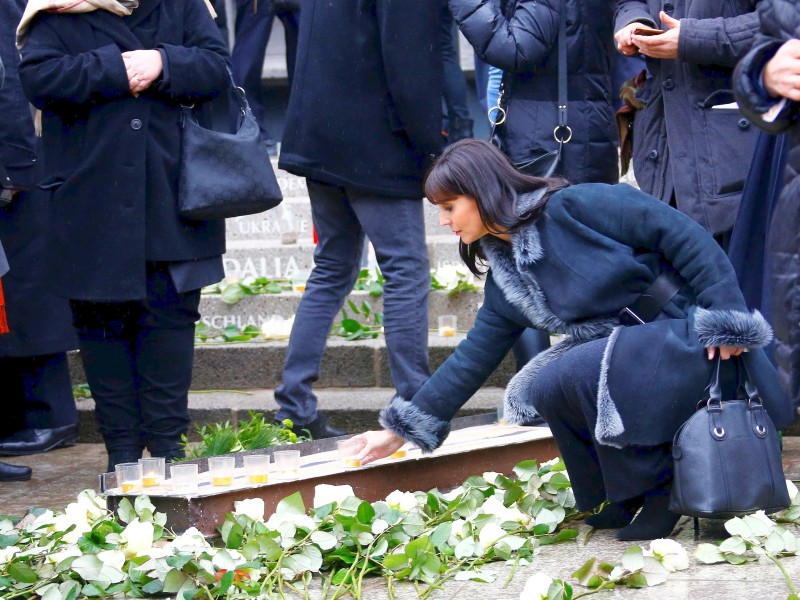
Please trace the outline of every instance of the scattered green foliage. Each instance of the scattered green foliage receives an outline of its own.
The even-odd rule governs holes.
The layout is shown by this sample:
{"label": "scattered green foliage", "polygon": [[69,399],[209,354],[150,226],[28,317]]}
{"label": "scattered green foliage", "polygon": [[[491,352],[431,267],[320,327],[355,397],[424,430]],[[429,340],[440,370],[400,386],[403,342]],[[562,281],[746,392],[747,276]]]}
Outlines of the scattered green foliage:
{"label": "scattered green foliage", "polygon": [[367,301],[363,301],[360,307],[351,301],[348,301],[348,305],[353,314],[354,318],[350,318],[346,309],[342,309],[342,321],[332,328],[332,335],[343,337],[349,341],[361,339],[375,339],[382,333],[383,323],[383,313],[379,312],[373,312],[371,306]]}
{"label": "scattered green foliage", "polygon": [[250,420],[242,421],[236,428],[229,422],[201,426],[195,425],[196,430],[201,439],[197,443],[189,441],[186,435],[182,435],[182,440],[181,444],[184,449],[187,460],[212,456],[218,456],[231,453],[261,449],[304,441],[310,438],[299,436],[291,430],[292,422],[286,418],[280,425],[266,420],[263,414],[249,411]]}
{"label": "scattered green foliage", "polygon": [[257,327],[253,325],[248,325],[243,328],[239,328],[234,324],[229,325],[222,329],[215,329],[210,327],[202,321],[197,321],[195,328],[195,339],[204,342],[244,342],[249,341],[257,337],[261,334],[261,330]]}
{"label": "scattered green foliage", "polygon": [[88,383],[81,383],[73,386],[73,396],[76,400],[87,399],[93,398]]}

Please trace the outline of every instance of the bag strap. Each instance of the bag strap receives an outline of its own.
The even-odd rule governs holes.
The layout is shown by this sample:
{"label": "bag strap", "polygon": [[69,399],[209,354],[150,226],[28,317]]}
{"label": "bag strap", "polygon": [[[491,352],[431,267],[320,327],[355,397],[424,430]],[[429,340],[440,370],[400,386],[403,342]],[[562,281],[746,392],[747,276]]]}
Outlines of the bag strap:
{"label": "bag strap", "polygon": [[[553,132],[554,138],[561,145],[570,141],[572,137],[572,131],[568,124],[568,74],[567,51],[566,18],[566,1],[561,6],[558,39],[558,94],[557,99],[558,105],[558,123]],[[508,104],[512,88],[512,73],[504,70],[499,90],[497,105],[490,108],[488,112],[491,123],[489,139],[493,139],[497,125],[505,123]]]}
{"label": "bag strap", "polygon": [[[738,386],[744,389],[747,396],[748,403],[748,407],[751,408],[753,404],[763,405],[760,395],[748,372],[746,364],[742,357],[735,357],[738,374]],[[707,404],[709,410],[715,404],[721,408],[722,404],[722,393],[721,389],[720,376],[722,360],[718,351],[716,359],[716,363],[710,384],[708,388],[709,392],[709,397]]]}

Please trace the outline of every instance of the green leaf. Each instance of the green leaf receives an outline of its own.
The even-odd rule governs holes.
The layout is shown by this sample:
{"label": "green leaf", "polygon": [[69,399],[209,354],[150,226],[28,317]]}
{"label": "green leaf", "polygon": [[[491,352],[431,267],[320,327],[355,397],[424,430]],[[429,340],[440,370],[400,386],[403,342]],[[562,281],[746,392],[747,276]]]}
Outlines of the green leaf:
{"label": "green leaf", "polygon": [[503,500],[503,504],[507,507],[516,502],[526,494],[523,489],[517,485],[514,486],[507,489],[504,494]]}
{"label": "green leaf", "polygon": [[227,539],[225,540],[226,544],[226,548],[231,549],[237,549],[241,547],[244,536],[244,531],[242,526],[238,523],[234,523],[230,529]]}
{"label": "green leaf", "polygon": [[358,521],[364,524],[371,524],[371,523],[375,516],[375,511],[371,504],[367,502],[362,502],[358,508],[356,516]]}
{"label": "green leaf", "polygon": [[748,557],[743,556],[735,554],[729,554],[724,557],[727,562],[731,564],[736,565],[744,564],[749,561]]}
{"label": "green leaf", "polygon": [[19,541],[20,537],[14,534],[9,535],[1,534],[0,537],[0,549],[4,549],[14,545]]}
{"label": "green leaf", "polygon": [[22,583],[35,583],[38,581],[38,577],[35,571],[30,566],[25,563],[17,561],[14,561],[9,564],[7,568],[8,575],[17,582]]}
{"label": "green leaf", "polygon": [[[142,591],[149,595],[155,595],[161,593],[163,589],[163,585],[161,581],[157,579],[155,579],[142,586]],[[84,592],[85,594],[85,587]]]}
{"label": "green leaf", "polygon": [[300,492],[296,492],[291,495],[281,500],[276,507],[276,514],[281,515],[289,514],[302,515],[306,515],[306,509]]}
{"label": "green leaf", "polygon": [[409,558],[404,554],[391,554],[385,556],[382,562],[384,567],[392,571],[398,571],[407,568],[409,563]]}
{"label": "green leaf", "polygon": [[725,556],[716,545],[705,543],[700,543],[694,551],[694,556],[701,562],[708,564],[712,564],[726,561],[725,560]]}
{"label": "green leaf", "polygon": [[624,579],[624,583],[629,587],[634,588],[643,588],[648,587],[648,582],[644,574],[640,573],[634,573]]}
{"label": "green leaf", "polygon": [[538,474],[539,466],[537,461],[533,460],[523,461],[515,466],[513,470],[520,481],[527,482],[533,474]]}
{"label": "green leaf", "polygon": [[183,569],[184,566],[193,559],[193,555],[181,554],[178,554],[167,557],[166,561],[168,566],[172,567],[179,570]]}
{"label": "green leaf", "polygon": [[454,554],[456,558],[460,560],[466,558],[470,557],[474,554],[476,546],[476,542],[471,536],[462,540],[458,543],[454,549]]}
{"label": "green leaf", "polygon": [[640,546],[631,546],[624,551],[621,562],[622,567],[628,571],[633,572],[640,570],[644,567],[644,559],[642,549]]}
{"label": "green leaf", "polygon": [[128,498],[123,498],[120,502],[117,509],[117,513],[121,521],[125,523],[130,523],[137,516],[132,504]]}
{"label": "green leaf", "polygon": [[595,558],[591,558],[586,562],[576,571],[572,573],[572,577],[576,578],[581,585],[588,586],[588,582],[594,575],[594,569],[597,559]]}
{"label": "green leaf", "polygon": [[235,570],[229,570],[223,574],[220,580],[219,587],[219,594],[225,594],[233,583],[235,575]]}
{"label": "green leaf", "polygon": [[430,535],[430,542],[438,549],[442,549],[449,539],[452,531],[452,522],[445,522],[438,525]]}
{"label": "green leaf", "polygon": [[[98,586],[92,583],[88,583],[82,587],[81,593],[85,596],[90,597],[95,597],[100,596],[104,594],[104,590]],[[145,591],[143,587],[144,592]]]}
{"label": "green leaf", "polygon": [[727,553],[744,554],[747,550],[747,546],[740,536],[733,536],[721,542],[718,549],[723,553]]}

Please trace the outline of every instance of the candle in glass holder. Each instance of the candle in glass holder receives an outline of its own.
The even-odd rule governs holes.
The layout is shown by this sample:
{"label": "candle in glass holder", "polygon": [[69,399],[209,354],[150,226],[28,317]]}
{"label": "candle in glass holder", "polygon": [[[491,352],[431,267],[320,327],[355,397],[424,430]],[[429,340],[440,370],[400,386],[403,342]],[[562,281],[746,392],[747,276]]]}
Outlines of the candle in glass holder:
{"label": "candle in glass holder", "polygon": [[244,468],[247,475],[249,483],[254,484],[262,484],[268,482],[268,476],[270,468],[270,457],[266,454],[243,455]]}
{"label": "candle in glass holder", "polygon": [[506,421],[504,416],[505,412],[504,405],[505,404],[501,403],[497,406],[497,423],[502,426],[506,425]]}
{"label": "candle in glass holder", "polygon": [[300,451],[294,450],[287,450],[285,451],[275,451],[273,455],[274,459],[276,476],[281,479],[293,479],[299,477],[300,469]]}
{"label": "candle in glass holder", "polygon": [[390,459],[394,459],[405,458],[407,454],[407,452],[405,449],[401,448],[389,456]]}
{"label": "candle in glass holder", "polygon": [[229,486],[233,484],[235,463],[235,457],[229,456],[223,456],[219,457],[208,457],[208,465],[212,483],[215,486]]}
{"label": "candle in glass holder", "polygon": [[118,486],[124,494],[140,493],[142,490],[142,474],[141,465],[138,463],[120,463],[115,466],[116,477]]}
{"label": "candle in glass holder", "polygon": [[165,478],[165,457],[151,457],[138,459],[142,469],[142,482],[144,487],[154,487],[162,484]]}
{"label": "candle in glass holder", "polygon": [[344,440],[337,441],[337,451],[340,462],[346,467],[351,468],[357,468],[362,466],[361,460],[357,457],[366,444],[365,438],[361,436],[357,436]]}
{"label": "candle in glass holder", "polygon": [[170,469],[170,473],[173,492],[182,493],[191,493],[197,491],[198,483],[198,464],[171,464]]}
{"label": "candle in glass holder", "polygon": [[308,271],[297,271],[292,275],[291,280],[292,287],[293,291],[302,293],[306,290],[307,282],[309,278],[310,274]]}
{"label": "candle in glass holder", "polygon": [[457,327],[457,315],[440,315],[438,318],[438,332],[441,337],[452,337],[456,335]]}

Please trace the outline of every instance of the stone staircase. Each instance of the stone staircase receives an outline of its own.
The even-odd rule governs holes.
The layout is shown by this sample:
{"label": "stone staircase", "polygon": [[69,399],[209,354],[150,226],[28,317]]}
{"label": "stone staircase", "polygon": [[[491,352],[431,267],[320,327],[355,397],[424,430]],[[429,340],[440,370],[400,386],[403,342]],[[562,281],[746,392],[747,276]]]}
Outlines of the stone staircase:
{"label": "stone staircase", "polygon": [[[190,408],[194,423],[201,424],[240,420],[250,410],[277,411],[272,391],[279,384],[287,346],[287,340],[272,341],[256,338],[244,343],[197,342]],[[305,180],[278,169],[273,163],[285,199],[280,206],[265,213],[230,219],[226,222],[227,252],[224,257],[226,278],[242,280],[249,278],[291,279],[293,273],[312,269],[314,248],[309,201]],[[320,402],[333,424],[353,432],[377,427],[377,414],[394,392],[389,372],[385,343],[382,337],[348,342],[339,337],[331,337],[322,364],[320,379],[315,386]],[[429,348],[431,369],[438,367],[454,350],[472,324],[483,297],[481,289],[454,294],[441,290],[432,290],[429,297]],[[286,319],[295,314],[302,294],[293,290],[276,294],[248,295],[235,304],[225,304],[219,294],[204,294],[200,306],[203,323],[216,331],[233,324],[240,329],[250,324],[260,328],[273,314]],[[426,202],[425,227],[431,267],[459,264],[457,237],[445,234],[438,223],[438,210]],[[481,391],[462,410],[462,415],[494,411],[502,398],[502,389],[514,372],[513,359],[507,358]],[[98,441],[91,399],[78,402],[81,415],[81,441]],[[435,330],[438,315],[453,314],[457,316],[460,333],[453,337],[441,337]],[[366,300],[374,311],[382,312],[382,296],[371,296],[365,291],[353,291],[348,299],[359,306]],[[74,383],[83,383],[85,379],[77,353],[70,357]]]}

